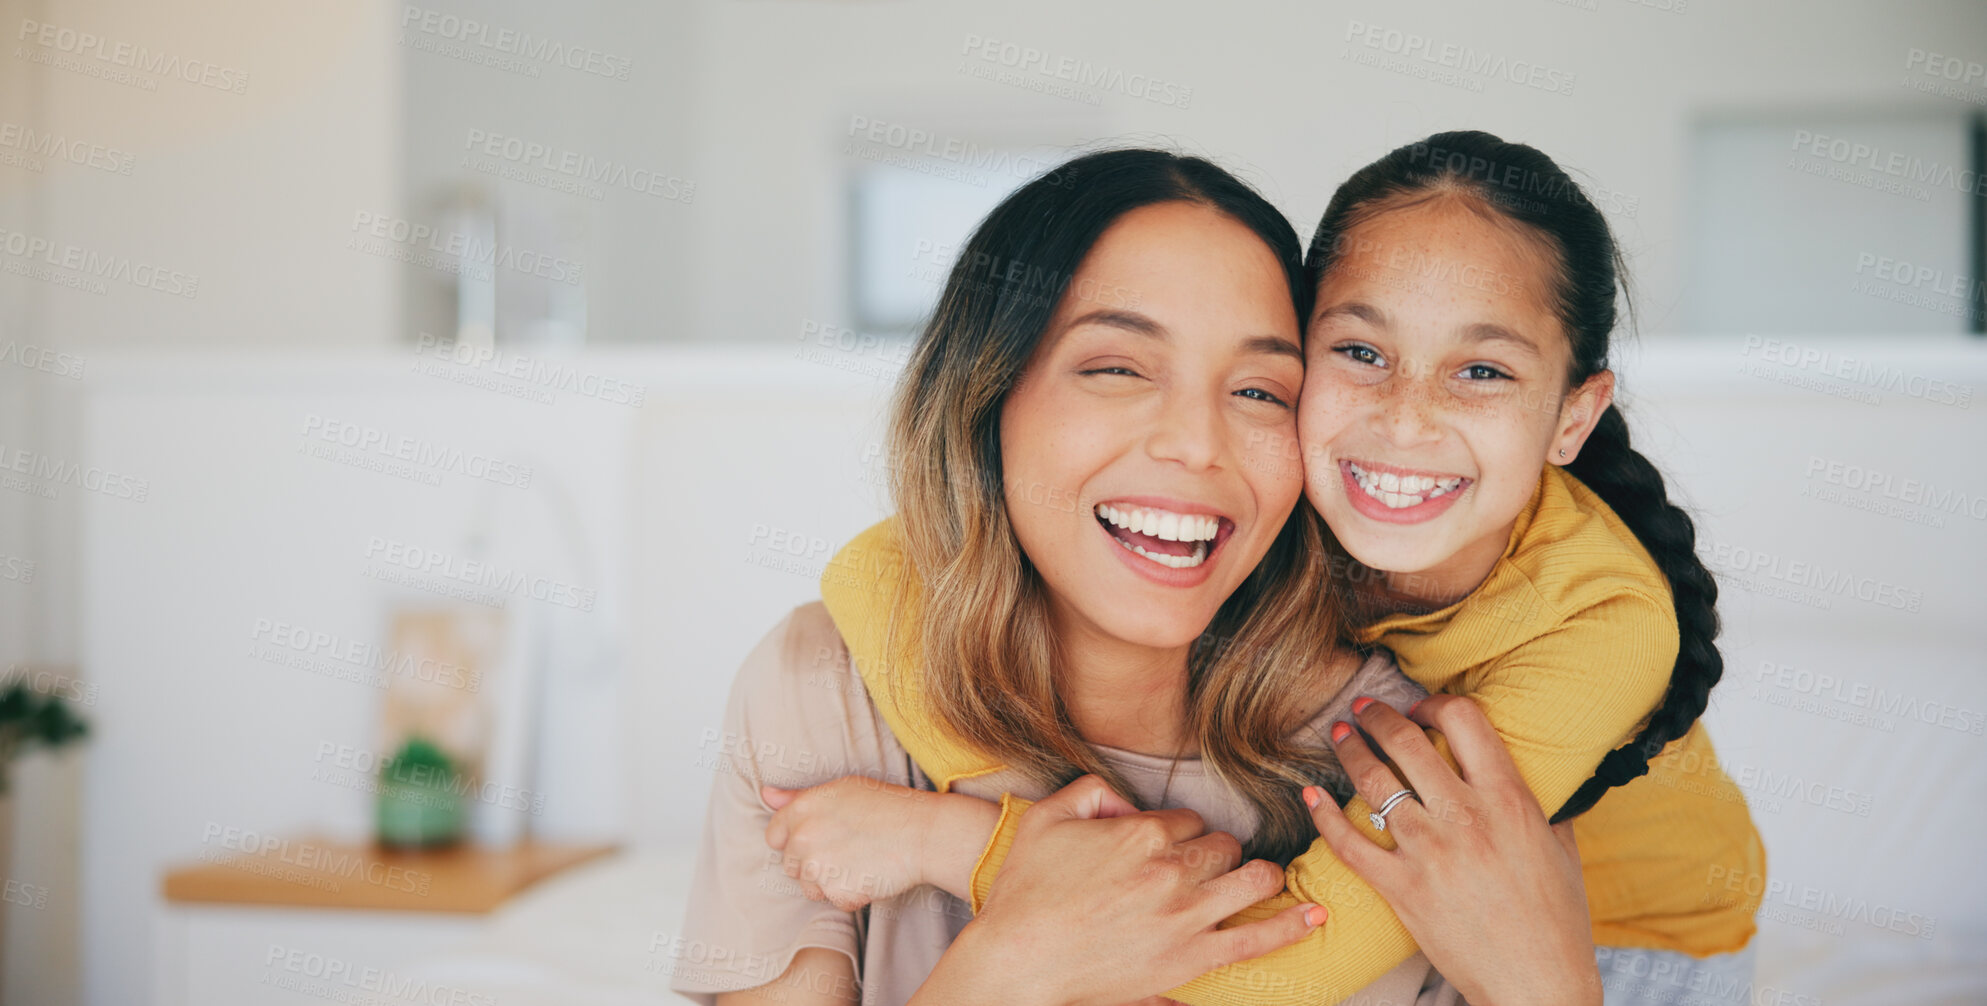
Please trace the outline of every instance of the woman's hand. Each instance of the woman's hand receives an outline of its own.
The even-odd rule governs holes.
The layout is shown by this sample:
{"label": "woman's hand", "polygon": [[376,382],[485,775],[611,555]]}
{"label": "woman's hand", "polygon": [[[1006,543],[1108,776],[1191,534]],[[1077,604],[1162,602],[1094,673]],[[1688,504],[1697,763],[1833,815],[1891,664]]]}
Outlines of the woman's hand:
{"label": "woman's hand", "polygon": [[1139,812],[1096,776],[1085,776],[1031,807],[1020,819],[1013,845],[979,915],[962,932],[914,1000],[918,1004],[986,1002],[1076,1004],[1119,1004],[1161,994],[1213,969],[1261,955],[1297,941],[1325,919],[1322,907],[1300,904],[1272,918],[1221,930],[1216,923],[1284,888],[1283,871],[1265,860],[1240,864],[1241,845],[1227,832],[1205,833],[1200,815],[1185,809]]}
{"label": "woman's hand", "polygon": [[[1386,899],[1435,967],[1476,1006],[1523,1004],[1582,1006],[1602,1003],[1602,993],[1578,857],[1568,825],[1552,828],[1489,721],[1472,701],[1458,696],[1436,695],[1421,701],[1406,718],[1382,702],[1355,702],[1358,722],[1407,777],[1404,784],[1347,723],[1333,726],[1333,737],[1341,761],[1361,796],[1377,811],[1392,794],[1411,787],[1417,797],[1400,800],[1386,816],[1386,828],[1399,848],[1390,851],[1358,831],[1335,804],[1310,787],[1304,792],[1320,832],[1337,855]],[[1421,728],[1440,730],[1462,770],[1451,769]]]}
{"label": "woman's hand", "polygon": [[769,847],[782,853],[783,872],[798,881],[805,896],[849,912],[926,882],[969,900],[971,871],[999,819],[999,805],[962,795],[927,792],[860,776],[846,776],[802,791],[761,786],[761,798],[776,811],[764,834]]}

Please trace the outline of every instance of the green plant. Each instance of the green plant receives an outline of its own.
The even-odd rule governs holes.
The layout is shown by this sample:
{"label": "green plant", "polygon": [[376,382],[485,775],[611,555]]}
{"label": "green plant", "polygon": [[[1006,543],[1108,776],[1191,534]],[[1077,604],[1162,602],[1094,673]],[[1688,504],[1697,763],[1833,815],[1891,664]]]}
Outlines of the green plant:
{"label": "green plant", "polygon": [[377,836],[383,845],[416,848],[450,843],[460,837],[463,821],[461,796],[457,790],[459,774],[451,758],[430,741],[418,736],[409,738],[396,755],[382,763],[377,805]]}
{"label": "green plant", "polygon": [[23,682],[15,682],[0,694],[0,795],[4,795],[9,789],[10,767],[14,759],[37,746],[52,749],[59,748],[88,734],[88,724],[78,717],[61,697],[36,691]]}

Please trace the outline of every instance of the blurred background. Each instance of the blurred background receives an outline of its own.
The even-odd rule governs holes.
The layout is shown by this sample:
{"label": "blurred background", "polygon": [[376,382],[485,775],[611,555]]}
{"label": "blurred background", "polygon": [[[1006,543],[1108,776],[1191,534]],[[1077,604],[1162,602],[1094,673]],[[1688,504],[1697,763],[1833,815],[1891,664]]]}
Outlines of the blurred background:
{"label": "blurred background", "polygon": [[1338,181],[1392,147],[1442,129],[1479,128],[1541,147],[1586,183],[1630,255],[1639,324],[1616,361],[1631,424],[1700,520],[1702,554],[1724,580],[1727,672],[1708,721],[1768,843],[1770,876],[1732,880],[1764,891],[1755,1004],[1986,1002],[1987,630],[1976,606],[1986,553],[1987,331],[1987,8],[1974,2],[1615,0],[1359,3],[562,2],[0,2],[0,782],[0,997],[9,1003],[547,1002],[669,1002],[668,975],[715,952],[676,935],[731,673],[783,612],[812,598],[832,550],[887,510],[878,418],[895,373],[966,232],[1005,193],[1077,150],[1138,142],[1211,157],[1260,187],[1307,237]]}

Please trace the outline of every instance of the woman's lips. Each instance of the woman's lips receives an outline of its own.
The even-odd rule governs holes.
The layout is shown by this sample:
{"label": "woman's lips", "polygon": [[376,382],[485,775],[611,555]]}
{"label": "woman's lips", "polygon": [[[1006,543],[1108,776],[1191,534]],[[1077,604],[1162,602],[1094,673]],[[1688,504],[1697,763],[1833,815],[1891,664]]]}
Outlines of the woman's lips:
{"label": "woman's lips", "polygon": [[1371,463],[1341,459],[1338,463],[1347,497],[1354,509],[1368,518],[1386,523],[1409,524],[1424,522],[1442,514],[1475,483],[1463,476],[1419,472]]}
{"label": "woman's lips", "polygon": [[1234,533],[1234,521],[1200,507],[1168,500],[1155,502],[1120,498],[1098,504],[1092,511],[1097,524],[1113,544],[1113,551],[1137,573],[1165,586],[1192,586],[1207,580],[1222,544]]}

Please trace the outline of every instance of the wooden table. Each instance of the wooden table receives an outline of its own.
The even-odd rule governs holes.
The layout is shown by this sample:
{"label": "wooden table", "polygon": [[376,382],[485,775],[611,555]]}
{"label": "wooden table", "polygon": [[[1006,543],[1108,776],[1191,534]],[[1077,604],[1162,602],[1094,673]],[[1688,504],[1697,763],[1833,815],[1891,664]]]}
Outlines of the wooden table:
{"label": "wooden table", "polygon": [[164,879],[164,895],[169,902],[425,912],[487,913],[544,878],[610,852],[612,845],[524,842],[506,850],[463,845],[428,851],[398,851],[374,845],[314,838],[284,839],[252,853],[236,852],[170,871]]}

